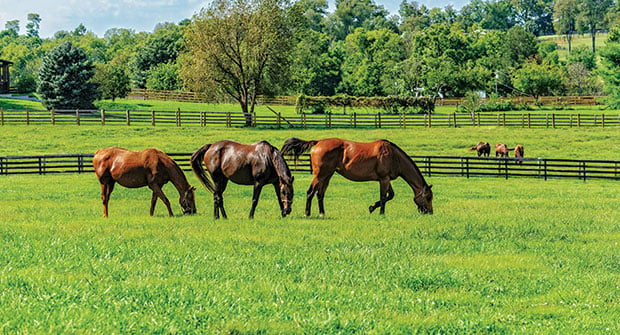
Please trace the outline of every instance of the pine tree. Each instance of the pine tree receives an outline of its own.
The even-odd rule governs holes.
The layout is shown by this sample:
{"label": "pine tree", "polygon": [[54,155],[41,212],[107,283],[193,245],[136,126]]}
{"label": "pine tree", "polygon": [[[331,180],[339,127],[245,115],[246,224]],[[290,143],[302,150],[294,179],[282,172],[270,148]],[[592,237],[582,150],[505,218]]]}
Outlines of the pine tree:
{"label": "pine tree", "polygon": [[41,67],[39,71],[39,80],[37,90],[41,97],[45,106],[49,109],[84,109],[93,108],[93,102],[97,96],[97,88],[96,84],[90,81],[94,74],[94,67],[88,60],[85,52],[72,44],[71,42],[63,42],[61,45],[49,51],[43,58]]}

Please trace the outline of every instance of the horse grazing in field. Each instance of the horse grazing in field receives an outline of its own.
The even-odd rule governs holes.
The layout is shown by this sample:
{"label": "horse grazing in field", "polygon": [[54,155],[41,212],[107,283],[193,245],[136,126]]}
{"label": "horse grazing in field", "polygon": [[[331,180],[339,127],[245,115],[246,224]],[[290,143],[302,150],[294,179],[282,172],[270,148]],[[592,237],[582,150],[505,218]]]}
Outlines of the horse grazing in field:
{"label": "horse grazing in field", "polygon": [[385,213],[385,204],[395,196],[390,182],[399,177],[403,178],[414,191],[414,201],[418,207],[419,212],[426,214],[433,214],[432,201],[433,197],[432,186],[427,184],[416,164],[405,152],[392,142],[385,140],[380,140],[366,143],[350,141],[336,138],[308,141],[293,137],[288,139],[284,144],[281,150],[283,154],[291,154],[296,157],[306,151],[311,149],[311,162],[313,174],[313,180],[307,192],[305,215],[310,216],[312,197],[317,194],[320,216],[324,216],[324,196],[331,177],[336,172],[348,179],[354,181],[380,181],[380,200],[368,207],[371,213],[380,206],[380,215]]}
{"label": "horse grazing in field", "polygon": [[108,217],[108,201],[116,183],[128,188],[137,188],[148,186],[152,191],[150,215],[153,216],[156,202],[159,197],[166,206],[169,214],[173,216],[170,202],[161,189],[170,180],[180,194],[179,202],[185,214],[192,214],[196,213],[194,193],[195,188],[190,185],[181,169],[174,160],[161,151],[153,148],[138,152],[115,147],[100,149],[96,152],[93,159],[93,164],[96,174],[101,185],[101,196],[104,208],[104,217]]}
{"label": "horse grazing in field", "polygon": [[509,157],[509,151],[508,147],[504,144],[502,143],[500,143],[495,145],[495,149],[496,157]]}
{"label": "horse grazing in field", "polygon": [[[223,203],[223,194],[229,180],[237,184],[254,186],[252,202],[249,218],[253,218],[262,188],[267,184],[273,184],[277,195],[282,217],[290,214],[293,200],[293,178],[286,162],[279,151],[265,140],[249,145],[239,143],[232,141],[226,140],[205,145],[192,154],[191,159],[192,169],[201,182],[214,195],[214,218],[219,219],[220,210],[223,218],[227,218]],[[203,166],[203,162],[208,172],[208,177]]]}
{"label": "horse grazing in field", "polygon": [[524,156],[524,149],[522,145],[521,144],[517,144],[514,149],[514,157],[518,159],[517,161],[516,159],[516,164],[522,164],[522,160],[518,158],[523,158]]}
{"label": "horse grazing in field", "polygon": [[479,157],[483,155],[487,157],[490,155],[490,144],[487,142],[480,142],[476,145],[474,146],[469,150],[476,150]]}

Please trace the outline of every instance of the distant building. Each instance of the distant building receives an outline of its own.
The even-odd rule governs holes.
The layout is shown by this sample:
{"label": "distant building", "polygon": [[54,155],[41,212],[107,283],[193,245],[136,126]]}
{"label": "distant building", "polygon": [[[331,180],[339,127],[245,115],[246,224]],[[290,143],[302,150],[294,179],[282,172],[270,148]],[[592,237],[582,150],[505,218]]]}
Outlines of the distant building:
{"label": "distant building", "polygon": [[10,93],[10,81],[9,66],[13,64],[12,62],[6,60],[0,59],[0,94]]}

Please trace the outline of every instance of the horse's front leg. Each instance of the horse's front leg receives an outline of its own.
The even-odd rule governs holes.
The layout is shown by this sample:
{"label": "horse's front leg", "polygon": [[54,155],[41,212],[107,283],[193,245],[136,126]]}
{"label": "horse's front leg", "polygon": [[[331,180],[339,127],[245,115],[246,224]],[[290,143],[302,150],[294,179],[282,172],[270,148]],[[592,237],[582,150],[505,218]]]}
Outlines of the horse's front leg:
{"label": "horse's front leg", "polygon": [[171,208],[170,202],[163,192],[160,185],[153,183],[154,184],[149,184],[149,188],[151,188],[153,192],[151,205],[150,216],[154,215],[155,202],[158,196],[166,206],[168,211],[169,216],[174,216],[173,212]]}
{"label": "horse's front leg", "polygon": [[253,192],[252,203],[250,213],[248,218],[253,219],[256,207],[257,207],[258,202],[263,185],[255,182]]}
{"label": "horse's front leg", "polygon": [[382,216],[385,212],[385,205],[388,201],[392,200],[394,196],[394,192],[389,179],[380,181],[380,200],[376,202],[372,205],[368,207],[371,214],[376,208],[380,207],[380,213]]}

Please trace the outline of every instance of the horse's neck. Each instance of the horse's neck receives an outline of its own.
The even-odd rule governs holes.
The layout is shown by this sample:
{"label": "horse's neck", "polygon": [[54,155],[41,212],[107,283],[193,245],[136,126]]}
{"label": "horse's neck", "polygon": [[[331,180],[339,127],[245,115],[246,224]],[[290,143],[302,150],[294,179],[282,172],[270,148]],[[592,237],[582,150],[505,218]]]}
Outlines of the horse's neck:
{"label": "horse's neck", "polygon": [[401,152],[399,158],[400,164],[400,175],[409,185],[416,194],[420,192],[427,184],[421,172],[415,163],[407,156]]}
{"label": "horse's neck", "polygon": [[291,181],[291,175],[290,170],[289,170],[283,157],[278,155],[277,152],[272,152],[271,155],[272,163],[277,174],[279,179],[284,182],[286,183],[290,183]]}
{"label": "horse's neck", "polygon": [[169,172],[170,180],[177,190],[181,197],[190,187],[190,186],[182,170],[176,163],[172,162],[172,165],[168,166]]}

